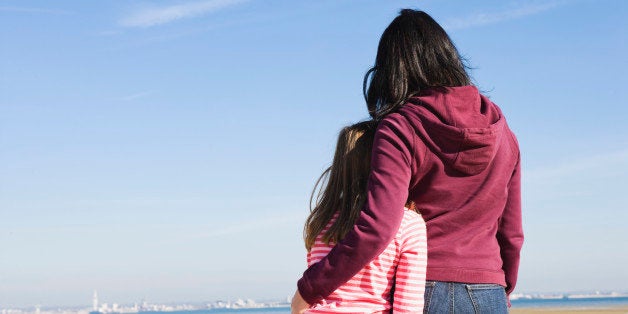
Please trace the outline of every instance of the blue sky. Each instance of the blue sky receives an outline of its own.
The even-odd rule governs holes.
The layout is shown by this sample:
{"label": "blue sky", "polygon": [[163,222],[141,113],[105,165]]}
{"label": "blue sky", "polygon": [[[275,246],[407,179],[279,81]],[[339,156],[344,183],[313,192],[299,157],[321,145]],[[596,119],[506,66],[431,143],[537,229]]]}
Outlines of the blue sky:
{"label": "blue sky", "polygon": [[277,0],[83,1],[0,1],[0,308],[40,305],[89,305],[95,288],[104,302],[137,302],[199,301],[242,297],[283,298],[292,293],[306,262],[300,231],[308,211],[309,194],[320,172],[330,163],[336,133],[342,126],[367,117],[361,92],[362,76],[374,61],[379,35],[402,7],[423,9],[444,25],[471,66],[475,84],[501,106],[520,141],[523,161],[524,224],[526,237],[517,292],[604,290],[628,290],[627,212],[628,148],[627,106],[628,2],[618,0],[522,1],[281,1]]}

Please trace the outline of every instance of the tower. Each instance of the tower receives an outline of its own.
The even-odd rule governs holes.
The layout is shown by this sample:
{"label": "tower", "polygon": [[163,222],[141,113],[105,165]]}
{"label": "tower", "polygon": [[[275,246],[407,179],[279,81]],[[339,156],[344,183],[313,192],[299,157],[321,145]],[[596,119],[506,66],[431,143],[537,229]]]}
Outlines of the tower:
{"label": "tower", "polygon": [[98,297],[97,292],[98,291],[94,290],[93,299],[93,311],[96,312],[98,311]]}

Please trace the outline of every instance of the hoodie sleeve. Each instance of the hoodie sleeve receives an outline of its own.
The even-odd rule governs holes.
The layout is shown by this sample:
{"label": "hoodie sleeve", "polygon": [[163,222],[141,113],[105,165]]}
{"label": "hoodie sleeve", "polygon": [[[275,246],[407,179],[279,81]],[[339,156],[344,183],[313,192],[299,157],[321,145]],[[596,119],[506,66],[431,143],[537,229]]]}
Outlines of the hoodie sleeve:
{"label": "hoodie sleeve", "polygon": [[508,186],[508,196],[506,206],[499,222],[497,237],[501,251],[501,256],[503,263],[503,269],[507,286],[506,291],[508,295],[514,290],[517,280],[520,257],[520,252],[524,238],[522,224],[521,201],[521,177],[520,156],[519,156]]}
{"label": "hoodie sleeve", "polygon": [[385,249],[397,232],[403,217],[403,209],[408,196],[408,189],[411,175],[413,135],[404,118],[398,114],[391,114],[380,123],[375,134],[366,202],[354,227],[330,252],[325,258],[309,267],[298,282],[298,289],[303,298],[309,303],[313,304],[326,297],[341,285],[351,278]]}

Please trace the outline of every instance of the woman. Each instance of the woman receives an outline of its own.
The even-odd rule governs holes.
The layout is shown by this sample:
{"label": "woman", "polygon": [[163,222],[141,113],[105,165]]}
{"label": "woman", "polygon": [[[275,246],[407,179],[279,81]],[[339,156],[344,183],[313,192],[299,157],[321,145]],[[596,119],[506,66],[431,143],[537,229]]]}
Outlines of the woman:
{"label": "woman", "polygon": [[293,313],[298,313],[331,293],[355,274],[383,250],[397,232],[403,216],[402,208],[408,199],[415,202],[427,225],[428,251],[427,277],[424,313],[507,313],[507,296],[515,287],[523,238],[521,221],[520,180],[520,160],[518,144],[499,108],[472,86],[457,50],[444,30],[426,12],[404,9],[385,30],[380,40],[375,65],[365,76],[365,97],[370,115],[379,123],[374,139],[367,199],[353,229],[321,260],[307,269],[298,283],[298,290],[293,299]]}

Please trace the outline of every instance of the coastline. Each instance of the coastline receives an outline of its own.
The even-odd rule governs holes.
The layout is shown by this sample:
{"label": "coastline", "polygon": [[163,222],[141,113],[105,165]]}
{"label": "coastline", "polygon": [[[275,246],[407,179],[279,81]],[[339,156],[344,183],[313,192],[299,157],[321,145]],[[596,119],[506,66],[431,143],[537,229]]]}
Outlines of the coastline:
{"label": "coastline", "polygon": [[511,308],[509,313],[514,314],[532,314],[536,313],[553,314],[567,314],[571,313],[586,314],[607,314],[611,313],[616,314],[628,314],[628,306],[624,305],[620,305],[616,306],[592,307],[537,307],[539,308],[531,307]]}

